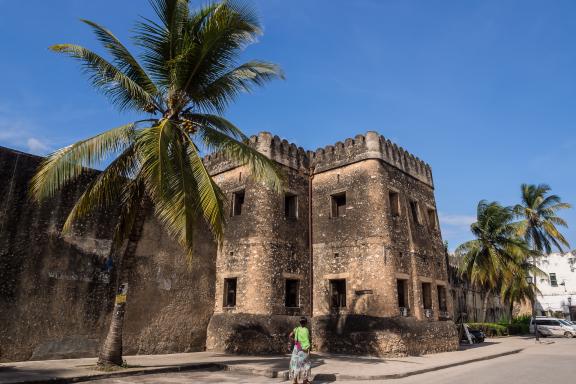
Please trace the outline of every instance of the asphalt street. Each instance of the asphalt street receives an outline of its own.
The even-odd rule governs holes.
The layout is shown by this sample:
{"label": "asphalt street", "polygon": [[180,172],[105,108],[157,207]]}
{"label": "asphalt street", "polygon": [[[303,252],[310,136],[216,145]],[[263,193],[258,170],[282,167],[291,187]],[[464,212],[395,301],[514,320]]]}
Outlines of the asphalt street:
{"label": "asphalt street", "polygon": [[[576,339],[545,339],[546,344],[539,345],[517,354],[417,375],[401,379],[395,379],[383,381],[371,381],[371,383],[406,384],[450,384],[454,383],[475,384],[502,384],[571,383],[576,382]],[[280,383],[280,380],[220,371],[195,371],[189,372],[138,376],[91,381],[96,384],[169,383],[173,384],[186,383],[210,384],[215,383]],[[338,383],[353,384],[365,383],[368,381],[338,381]],[[324,381],[315,379],[314,383],[327,383]]]}

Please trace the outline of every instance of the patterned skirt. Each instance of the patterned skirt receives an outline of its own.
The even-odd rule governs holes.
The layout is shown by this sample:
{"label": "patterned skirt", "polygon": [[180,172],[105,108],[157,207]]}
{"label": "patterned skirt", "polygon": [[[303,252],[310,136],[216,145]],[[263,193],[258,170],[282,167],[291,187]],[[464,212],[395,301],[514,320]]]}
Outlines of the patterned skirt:
{"label": "patterned skirt", "polygon": [[302,350],[298,350],[296,346],[294,346],[290,362],[289,378],[293,380],[311,380],[311,363],[310,354],[305,352]]}

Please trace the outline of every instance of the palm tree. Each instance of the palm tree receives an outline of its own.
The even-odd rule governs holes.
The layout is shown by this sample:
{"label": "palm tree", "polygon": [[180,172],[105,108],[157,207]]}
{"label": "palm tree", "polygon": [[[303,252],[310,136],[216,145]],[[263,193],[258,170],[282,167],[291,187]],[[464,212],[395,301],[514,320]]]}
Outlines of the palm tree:
{"label": "palm tree", "polygon": [[490,294],[501,286],[503,271],[509,271],[514,274],[523,273],[516,262],[528,252],[525,242],[515,235],[515,227],[512,222],[513,214],[511,208],[502,206],[496,202],[488,202],[483,200],[478,203],[477,212],[477,221],[471,225],[471,232],[477,238],[461,245],[455,250],[456,256],[461,257],[460,272],[472,285],[486,290],[483,304],[481,321],[485,321]]}
{"label": "palm tree", "polygon": [[534,294],[540,292],[536,289],[535,291],[533,288],[526,280],[526,275],[539,276],[545,276],[546,274],[530,261],[531,252],[528,253],[515,261],[518,267],[504,271],[502,279],[500,295],[503,302],[508,303],[511,317],[513,313],[514,304],[528,301],[532,302],[534,298]]}
{"label": "palm tree", "polygon": [[[522,236],[532,249],[533,259],[533,263],[536,264],[536,258],[543,255],[551,252],[553,247],[563,252],[562,245],[569,247],[569,243],[559,231],[557,226],[567,227],[567,223],[555,213],[562,209],[568,209],[572,205],[562,202],[559,196],[555,195],[549,195],[551,188],[545,184],[535,185],[521,184],[521,204],[517,204],[514,208],[514,212],[521,220],[517,226],[517,233]],[[536,316],[536,307],[537,289],[536,278],[534,278],[534,283],[532,287],[534,292],[531,297],[532,307],[532,316]],[[536,327],[535,335],[538,341],[538,332]]]}
{"label": "palm tree", "polygon": [[76,221],[96,210],[120,206],[119,220],[115,228],[112,253],[119,253],[118,294],[109,333],[99,356],[100,364],[122,364],[122,324],[126,298],[127,282],[122,272],[122,264],[134,251],[147,208],[151,207],[161,223],[192,257],[192,230],[198,221],[205,221],[218,244],[222,239],[225,219],[223,209],[224,197],[202,162],[201,153],[218,151],[231,160],[248,166],[256,179],[268,181],[273,189],[280,190],[282,182],[274,163],[248,145],[246,136],[233,124],[221,115],[241,91],[248,91],[270,80],[284,77],[278,65],[256,60],[237,64],[239,53],[261,33],[260,24],[252,9],[242,4],[229,1],[214,2],[192,11],[188,0],[150,0],[158,20],[142,19],[136,26],[134,40],[141,52],[136,57],[106,28],[91,21],[81,20],[91,27],[111,60],[79,45],[61,44],[52,46],[51,50],[78,59],[94,87],[105,95],[118,109],[134,111],[142,115],[141,119],[104,132],[56,151],[42,163],[31,183],[31,194],[38,202],[50,198],[85,172],[86,168],[106,164],[106,168],[90,182],[76,202],[63,227],[63,232],[70,231]]}
{"label": "palm tree", "polygon": [[570,204],[562,202],[559,196],[555,195],[548,195],[551,189],[547,184],[534,185],[522,184],[521,188],[522,196],[522,202],[514,207],[514,213],[522,219],[518,224],[518,232],[538,255],[551,253],[553,247],[563,252],[562,246],[569,247],[569,243],[559,231],[557,226],[567,227],[567,223],[557,215],[558,210],[571,208]]}

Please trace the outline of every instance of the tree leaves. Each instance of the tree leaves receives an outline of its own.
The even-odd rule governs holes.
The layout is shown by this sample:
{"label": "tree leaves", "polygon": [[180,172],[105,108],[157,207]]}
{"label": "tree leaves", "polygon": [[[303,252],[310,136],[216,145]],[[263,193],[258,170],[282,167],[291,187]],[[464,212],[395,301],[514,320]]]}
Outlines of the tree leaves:
{"label": "tree leaves", "polygon": [[136,25],[134,41],[142,50],[136,57],[106,28],[92,21],[81,20],[91,27],[102,46],[111,57],[110,61],[88,49],[74,44],[52,45],[52,50],[79,60],[95,88],[105,94],[116,107],[154,115],[153,117],[110,130],[56,151],[43,162],[32,181],[31,192],[36,201],[52,196],[90,167],[101,164],[104,159],[113,159],[105,169],[90,182],[70,213],[64,229],[69,231],[74,222],[95,210],[116,205],[120,205],[120,215],[115,234],[115,245],[126,239],[139,209],[150,199],[154,206],[154,212],[168,232],[184,246],[190,257],[193,247],[193,229],[200,219],[206,223],[219,243],[223,238],[225,198],[202,161],[200,148],[220,152],[238,165],[247,165],[256,180],[266,182],[272,188],[279,191],[283,182],[277,164],[247,144],[247,137],[221,114],[240,92],[246,92],[275,78],[284,78],[278,65],[255,60],[242,64],[236,63],[241,51],[262,32],[254,10],[242,2],[227,1],[215,2],[192,11],[187,0],[152,0],[151,4],[159,21],[143,19]]}

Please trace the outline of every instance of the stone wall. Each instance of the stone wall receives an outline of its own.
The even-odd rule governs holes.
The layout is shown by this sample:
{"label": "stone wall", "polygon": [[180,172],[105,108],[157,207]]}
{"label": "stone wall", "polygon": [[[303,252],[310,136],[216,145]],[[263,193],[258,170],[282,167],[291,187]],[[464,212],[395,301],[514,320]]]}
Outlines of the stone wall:
{"label": "stone wall", "polygon": [[[106,333],[115,289],[116,273],[115,264],[106,261],[110,251],[110,237],[114,222],[114,212],[101,212],[75,228],[73,235],[61,236],[60,229],[66,216],[85,184],[96,173],[90,172],[55,198],[41,205],[31,202],[28,196],[28,183],[42,158],[0,147],[0,325],[0,361],[94,356]],[[189,266],[180,247],[168,237],[150,214],[145,222],[141,240],[138,244],[134,259],[128,264],[130,289],[124,333],[125,353],[165,353],[203,350],[205,346],[206,328],[213,310],[215,259],[215,250],[208,233],[201,229],[195,234],[198,241],[194,261]]]}
{"label": "stone wall", "polygon": [[[215,309],[209,328],[207,345],[209,349],[247,353],[268,353],[284,351],[286,336],[297,323],[297,315],[310,315],[310,296],[309,272],[313,269],[313,286],[314,344],[318,350],[382,355],[415,354],[455,349],[458,342],[454,324],[450,319],[452,306],[443,247],[436,211],[431,170],[428,165],[373,131],[308,153],[275,136],[263,132],[250,139],[250,145],[280,164],[288,182],[286,190],[298,197],[298,220],[284,218],[283,196],[251,180],[248,171],[218,154],[210,155],[206,161],[216,181],[229,197],[229,205],[233,208],[235,192],[244,191],[245,201],[240,216],[231,213],[223,249],[218,252]],[[283,303],[285,279],[300,279],[300,307],[288,309]],[[341,308],[332,308],[331,280],[346,280],[346,305]],[[228,307],[224,305],[224,280],[237,279],[236,304]],[[408,313],[401,312],[398,303],[397,279],[405,279],[408,283],[406,292]],[[333,197],[345,194],[345,206],[338,216],[334,216]],[[430,284],[431,304],[425,311],[422,299],[422,283]],[[391,214],[389,191],[397,192],[399,215]],[[312,231],[313,268],[309,264],[308,230]],[[442,288],[446,294],[446,307],[441,310],[437,293]],[[371,351],[352,346],[355,341],[370,344]],[[308,192],[312,197],[311,205],[312,225],[309,229]],[[412,203],[417,203],[417,219],[413,217]],[[362,324],[372,324],[361,332],[355,329]]]}

